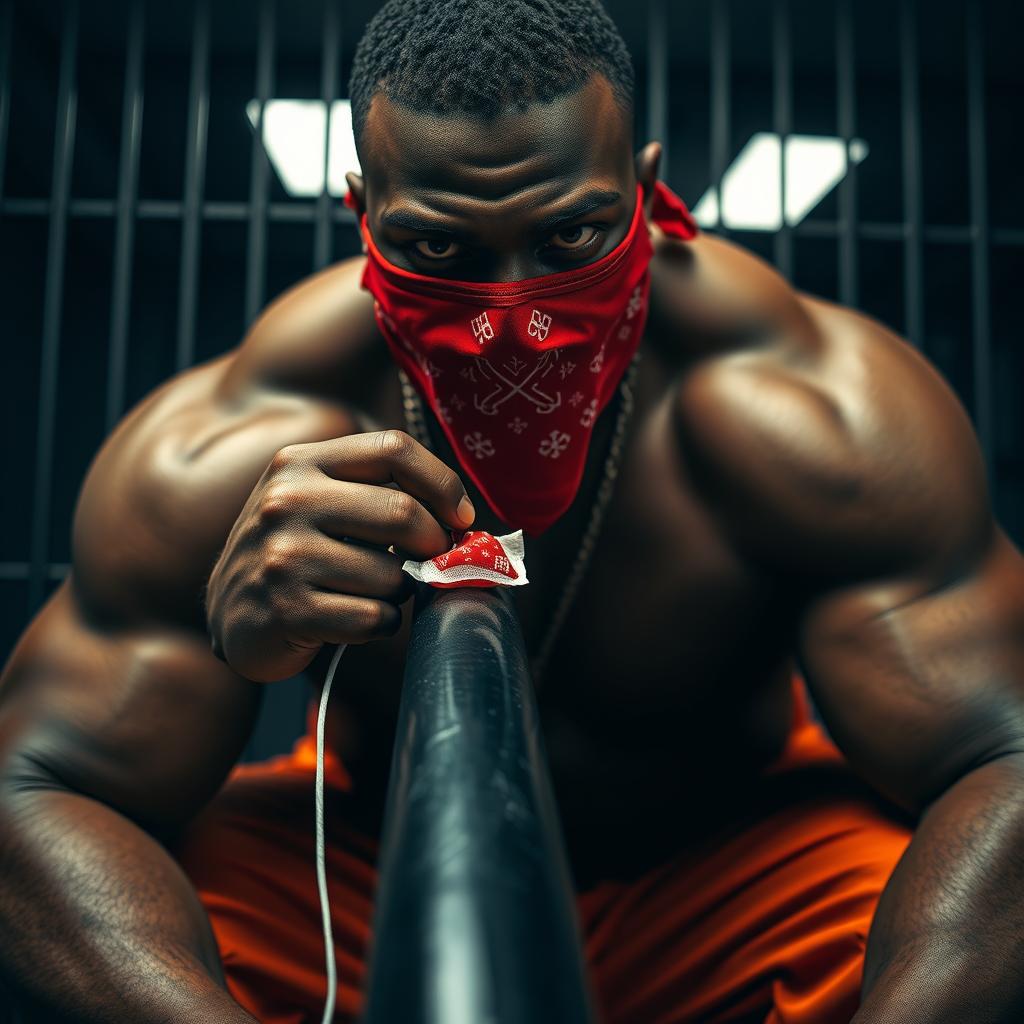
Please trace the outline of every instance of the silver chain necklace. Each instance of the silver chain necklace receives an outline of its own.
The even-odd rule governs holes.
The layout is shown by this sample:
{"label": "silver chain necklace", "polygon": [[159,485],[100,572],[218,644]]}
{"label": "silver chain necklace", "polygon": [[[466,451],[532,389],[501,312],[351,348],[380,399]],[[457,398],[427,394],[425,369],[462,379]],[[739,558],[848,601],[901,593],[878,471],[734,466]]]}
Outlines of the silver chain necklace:
{"label": "silver chain necklace", "polygon": [[[640,358],[639,348],[619,384],[620,404],[605,463],[603,477],[596,493],[588,524],[584,532],[573,564],[568,574],[553,615],[536,654],[531,660],[531,669],[535,686],[539,683],[561,628],[575,599],[595,547],[620,467],[627,425],[634,408],[633,388]],[[409,434],[430,451],[434,451],[422,400],[403,370],[399,368],[406,425]]]}

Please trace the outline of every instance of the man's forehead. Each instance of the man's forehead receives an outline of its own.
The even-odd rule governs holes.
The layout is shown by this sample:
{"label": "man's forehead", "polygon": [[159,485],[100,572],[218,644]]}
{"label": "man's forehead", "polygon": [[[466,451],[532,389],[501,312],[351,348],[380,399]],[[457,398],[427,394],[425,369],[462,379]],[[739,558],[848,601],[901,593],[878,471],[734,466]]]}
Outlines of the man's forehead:
{"label": "man's forehead", "polygon": [[488,121],[459,116],[451,117],[415,111],[378,93],[371,104],[363,134],[364,170],[370,189],[385,192],[410,190],[462,194],[494,201],[529,188],[532,183],[574,180],[588,174],[612,175],[627,172],[630,164],[631,125],[605,77],[594,74],[580,90],[547,103],[534,103],[522,111],[510,111]]}

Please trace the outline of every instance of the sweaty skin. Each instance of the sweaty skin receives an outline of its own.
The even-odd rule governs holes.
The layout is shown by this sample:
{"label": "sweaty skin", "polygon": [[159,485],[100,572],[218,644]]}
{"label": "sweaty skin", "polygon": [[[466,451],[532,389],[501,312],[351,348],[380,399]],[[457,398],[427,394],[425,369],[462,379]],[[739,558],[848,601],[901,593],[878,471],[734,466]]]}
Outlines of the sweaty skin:
{"label": "sweaty skin", "polygon": [[[880,903],[869,946],[860,1023],[883,1019],[904,985],[925,985],[920,949],[939,933],[990,966],[1004,936],[1024,933],[1024,899],[1007,899],[1013,859],[1024,837],[1024,576],[1021,556],[992,519],[978,446],[963,410],[937,372],[907,344],[870,318],[794,291],[770,268],[738,247],[706,235],[684,245],[655,233],[650,314],[623,467],[587,577],[538,689],[551,765],[579,879],[650,859],[702,832],[782,746],[789,722],[791,665],[798,659],[828,728],[859,774],[922,823]],[[360,283],[361,257],[309,277],[267,308],[237,349],[169,380],[130,413],[101,449],[84,485],[74,523],[74,569],[25,632],[5,671],[0,696],[0,931],[20,937],[0,950],[0,968],[31,1000],[75,1020],[251,1020],[226,994],[210,929],[186,878],[160,845],[200,810],[238,758],[257,714],[263,684],[306,668],[319,680],[328,643],[352,639],[332,701],[328,738],[349,768],[371,823],[380,815],[409,625],[408,585],[398,570],[403,550],[425,557],[444,550],[464,489],[476,508],[475,526],[505,533],[434,427],[439,462],[404,435],[399,381]],[[657,172],[657,144],[631,158],[628,123],[601,77],[572,96],[485,124],[423,116],[376,97],[363,141],[365,178],[350,181],[383,254],[409,269],[462,279],[519,280],[600,258],[625,234],[638,179],[649,198]],[[536,649],[559,595],[599,481],[611,424],[606,413],[596,425],[583,484],[568,514],[526,549],[531,585],[514,591],[529,650]],[[596,190],[620,197],[541,235],[535,226]],[[597,831],[625,839],[619,851],[587,842]],[[931,992],[955,1007],[962,977]],[[988,988],[994,1012],[1021,994]],[[993,820],[982,847],[965,822]],[[110,891],[133,893],[130,911]]]}

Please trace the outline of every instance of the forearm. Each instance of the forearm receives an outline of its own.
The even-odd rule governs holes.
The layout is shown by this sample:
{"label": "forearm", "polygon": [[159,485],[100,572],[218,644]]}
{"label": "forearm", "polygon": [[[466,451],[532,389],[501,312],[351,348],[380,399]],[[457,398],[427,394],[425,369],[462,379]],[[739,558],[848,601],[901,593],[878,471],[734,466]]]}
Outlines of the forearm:
{"label": "forearm", "polygon": [[218,953],[206,916],[187,878],[160,844],[119,814],[89,798],[55,788],[27,788],[23,784],[7,786],[0,795],[0,956],[0,972],[29,1008],[28,1020],[146,1024],[173,1020],[194,1024],[253,1024],[254,1019],[239,1007],[224,988]]}
{"label": "forearm", "polygon": [[985,764],[961,779],[929,807],[881,897],[868,939],[861,1006],[851,1024],[1007,1024],[1024,1018],[1024,755],[1010,755]]}

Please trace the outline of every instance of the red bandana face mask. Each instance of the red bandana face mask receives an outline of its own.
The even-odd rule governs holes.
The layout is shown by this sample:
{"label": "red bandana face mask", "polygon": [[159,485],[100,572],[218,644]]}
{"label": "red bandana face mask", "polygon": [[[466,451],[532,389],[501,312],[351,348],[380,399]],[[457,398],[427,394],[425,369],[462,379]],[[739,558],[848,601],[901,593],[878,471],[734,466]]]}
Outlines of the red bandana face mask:
{"label": "red bandana face mask", "polygon": [[[496,513],[508,525],[536,536],[552,525],[570,506],[580,485],[594,423],[612,397],[639,344],[646,317],[651,246],[638,187],[636,210],[628,233],[610,254],[580,268],[510,283],[456,281],[412,273],[390,263],[375,246],[364,216],[361,226],[368,256],[362,284],[374,297],[378,325],[394,357],[437,418],[464,470]],[[665,233],[684,240],[695,236],[698,228],[680,199],[659,183],[654,197],[653,220]]]}

